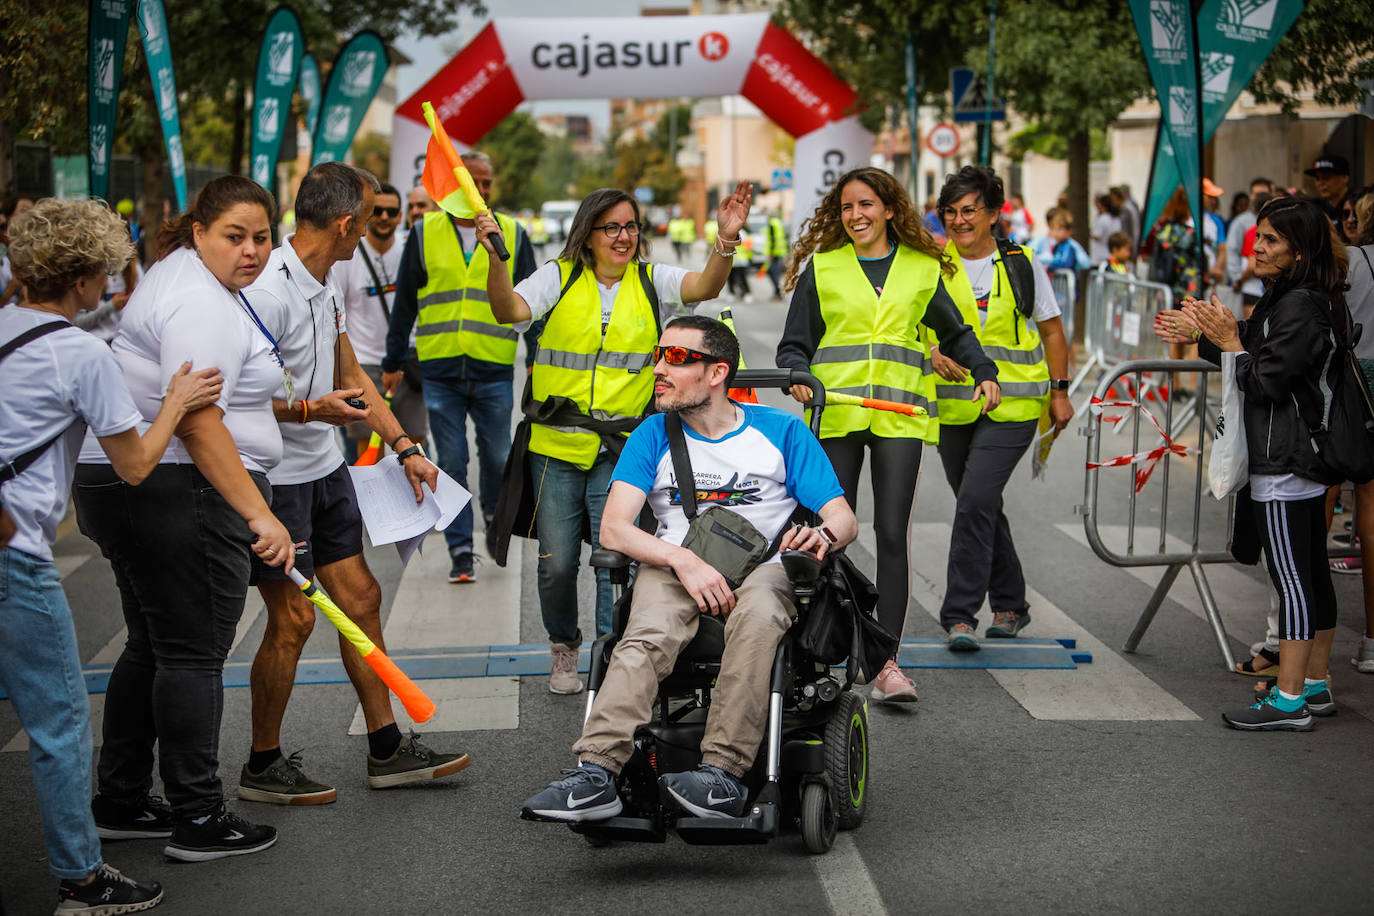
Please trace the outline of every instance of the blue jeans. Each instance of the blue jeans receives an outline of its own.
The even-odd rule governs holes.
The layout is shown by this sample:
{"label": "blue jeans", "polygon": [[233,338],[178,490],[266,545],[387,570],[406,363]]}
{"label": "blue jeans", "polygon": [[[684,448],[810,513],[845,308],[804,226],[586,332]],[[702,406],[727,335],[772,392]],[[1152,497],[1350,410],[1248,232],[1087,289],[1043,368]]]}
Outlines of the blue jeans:
{"label": "blue jeans", "polygon": [[[540,548],[537,579],[543,622],[551,642],[579,645],[582,637],[578,625],[577,584],[584,527],[589,525],[592,549],[600,548],[599,530],[615,461],[602,451],[589,471],[562,460],[531,453],[529,463],[530,482],[536,501],[535,519]],[[599,568],[596,572],[596,628],[598,637],[611,631],[612,595],[609,570]]]}
{"label": "blue jeans", "polygon": [[[455,481],[467,488],[469,456],[466,427],[467,417],[471,415],[475,428],[479,463],[479,485],[474,501],[480,504],[485,521],[495,513],[505,465],[511,444],[510,420],[513,407],[513,385],[511,381],[472,381],[425,377],[423,395],[428,412],[431,437],[437,452],[437,465]],[[471,502],[449,525],[444,531],[449,553],[454,556],[473,552],[473,511]]]}
{"label": "blue jeans", "polygon": [[71,614],[56,567],[49,561],[7,547],[0,551],[0,679],[30,740],[30,760],[40,808],[50,869],[60,879],[83,879],[102,866],[101,846],[91,812],[92,748],[88,697]]}

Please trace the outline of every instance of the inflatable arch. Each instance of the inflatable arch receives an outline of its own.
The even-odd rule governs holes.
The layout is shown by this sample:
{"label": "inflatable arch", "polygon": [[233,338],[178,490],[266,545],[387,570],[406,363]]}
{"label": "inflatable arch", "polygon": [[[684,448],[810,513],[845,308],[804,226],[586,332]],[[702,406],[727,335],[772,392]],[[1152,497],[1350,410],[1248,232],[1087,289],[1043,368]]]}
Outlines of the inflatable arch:
{"label": "inflatable arch", "polygon": [[772,25],[766,13],[734,15],[556,19],[496,18],[430,80],[396,109],[392,142],[391,183],[406,190],[418,183],[429,133],[421,111],[421,102],[431,101],[454,142],[470,148],[523,101],[545,99],[743,96],[796,139],[793,168],[794,224],[806,217],[842,172],[869,163],[873,138],[850,112],[857,95],[789,33]]}

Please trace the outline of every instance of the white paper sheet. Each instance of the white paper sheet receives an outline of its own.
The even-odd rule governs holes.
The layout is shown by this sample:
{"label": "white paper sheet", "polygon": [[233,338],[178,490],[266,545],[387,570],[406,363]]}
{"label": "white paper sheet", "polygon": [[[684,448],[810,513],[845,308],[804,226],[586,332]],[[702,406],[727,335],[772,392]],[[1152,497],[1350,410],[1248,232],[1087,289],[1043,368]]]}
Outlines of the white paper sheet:
{"label": "white paper sheet", "polygon": [[408,561],[430,530],[443,530],[458,515],[471,499],[469,492],[440,469],[438,476],[438,485],[435,491],[426,490],[423,502],[416,504],[413,490],[401,464],[388,457],[374,465],[349,468],[357,496],[360,510],[372,547],[396,542],[403,564]]}
{"label": "white paper sheet", "polygon": [[1122,315],[1121,332],[1121,340],[1124,345],[1133,347],[1139,345],[1140,337],[1141,317],[1139,313],[1127,312]]}

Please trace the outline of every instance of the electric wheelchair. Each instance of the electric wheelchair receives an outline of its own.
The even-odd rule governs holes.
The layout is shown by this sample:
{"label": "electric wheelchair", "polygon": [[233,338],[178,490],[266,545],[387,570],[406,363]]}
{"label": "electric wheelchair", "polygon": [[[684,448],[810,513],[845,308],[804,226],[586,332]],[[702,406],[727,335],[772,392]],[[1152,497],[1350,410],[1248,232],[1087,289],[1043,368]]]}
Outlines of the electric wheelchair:
{"label": "electric wheelchair", "polygon": [[[660,682],[653,720],[636,730],[633,754],[616,779],[624,810],[614,818],[568,824],[595,846],[618,840],[663,843],[669,830],[690,844],[761,844],[788,828],[798,827],[807,852],[827,853],[840,829],[854,829],[862,823],[870,790],[868,719],[865,699],[853,691],[843,672],[805,654],[797,637],[829,564],[801,551],[786,551],[781,558],[794,589],[798,617],[778,645],[772,666],[766,730],[753,766],[741,780],[749,793],[744,815],[736,818],[692,817],[662,795],[658,779],[662,774],[691,770],[700,762],[700,745],[724,646],[724,618],[702,614],[695,638],[683,648],[671,673]],[[631,559],[614,551],[595,551],[590,565],[609,569],[617,601],[613,630],[592,646],[586,711],[589,715],[629,611],[629,600],[620,600],[629,587]],[[818,431],[824,387],[809,373],[786,370],[740,370],[735,385],[784,388],[796,383],[813,389],[812,431]]]}

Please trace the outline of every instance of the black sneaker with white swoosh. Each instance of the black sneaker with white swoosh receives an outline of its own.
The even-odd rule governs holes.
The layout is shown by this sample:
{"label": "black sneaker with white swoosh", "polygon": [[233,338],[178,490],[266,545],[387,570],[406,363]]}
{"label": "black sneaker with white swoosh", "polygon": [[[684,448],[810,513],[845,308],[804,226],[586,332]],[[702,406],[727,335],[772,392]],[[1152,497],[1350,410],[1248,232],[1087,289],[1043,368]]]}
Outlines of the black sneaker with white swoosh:
{"label": "black sneaker with white swoosh", "polygon": [[563,770],[563,775],[539,793],[526,800],[521,811],[521,817],[528,820],[587,821],[607,819],[621,813],[623,806],[616,790],[615,777],[601,766],[584,762],[574,769]]}
{"label": "black sneaker with white swoosh", "polygon": [[218,811],[197,818],[177,821],[168,844],[163,853],[170,859],[187,862],[206,861],[219,858],[253,853],[269,848],[277,841],[277,832],[274,827],[251,823],[221,807]]}

